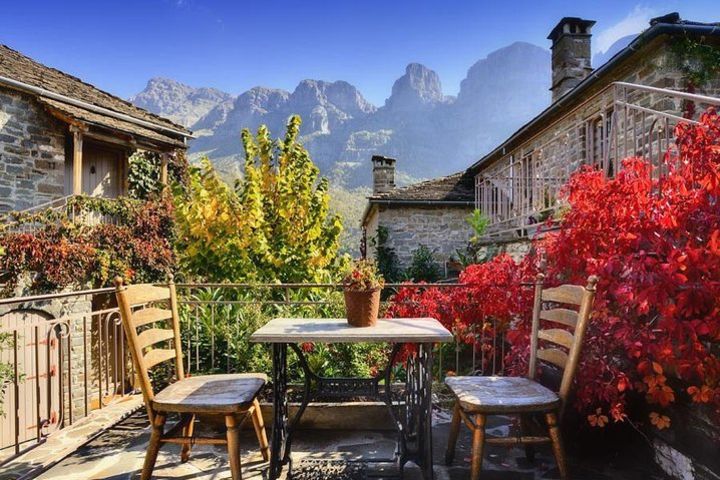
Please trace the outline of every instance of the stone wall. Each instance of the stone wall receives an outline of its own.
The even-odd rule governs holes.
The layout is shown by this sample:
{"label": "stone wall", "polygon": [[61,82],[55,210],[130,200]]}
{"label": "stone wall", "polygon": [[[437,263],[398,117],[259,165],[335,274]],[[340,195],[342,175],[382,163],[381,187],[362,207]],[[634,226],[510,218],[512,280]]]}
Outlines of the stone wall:
{"label": "stone wall", "polygon": [[[466,248],[472,234],[472,230],[466,221],[467,216],[472,212],[472,208],[468,207],[447,206],[405,207],[380,206],[374,216],[368,220],[368,239],[375,237],[378,226],[388,229],[388,246],[394,249],[398,257],[400,268],[406,268],[410,265],[413,253],[420,245],[424,245],[433,250],[438,264],[444,273],[446,262],[452,257],[457,259],[456,251]],[[368,248],[368,254],[372,259],[375,250]]]}
{"label": "stone wall", "polygon": [[62,197],[64,193],[65,155],[65,137],[66,127],[60,122],[52,117],[29,96],[12,90],[0,89],[0,211],[23,209]]}

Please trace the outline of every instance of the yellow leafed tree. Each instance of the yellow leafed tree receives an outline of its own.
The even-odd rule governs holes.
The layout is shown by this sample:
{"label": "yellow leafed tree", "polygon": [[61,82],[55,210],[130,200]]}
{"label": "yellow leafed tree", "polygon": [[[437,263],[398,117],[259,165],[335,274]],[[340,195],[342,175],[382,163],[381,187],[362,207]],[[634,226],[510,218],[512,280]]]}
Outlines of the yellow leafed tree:
{"label": "yellow leafed tree", "polygon": [[250,281],[315,282],[327,280],[333,272],[337,258],[342,223],[338,215],[329,215],[328,179],[320,177],[318,168],[312,161],[307,151],[297,140],[301,120],[298,115],[289,119],[285,139],[273,141],[267,128],[262,125],[254,137],[246,128],[241,134],[246,157],[244,177],[231,187],[222,180],[207,159],[193,169],[187,186],[175,194],[178,235],[178,253],[183,271],[192,279],[208,281]]}

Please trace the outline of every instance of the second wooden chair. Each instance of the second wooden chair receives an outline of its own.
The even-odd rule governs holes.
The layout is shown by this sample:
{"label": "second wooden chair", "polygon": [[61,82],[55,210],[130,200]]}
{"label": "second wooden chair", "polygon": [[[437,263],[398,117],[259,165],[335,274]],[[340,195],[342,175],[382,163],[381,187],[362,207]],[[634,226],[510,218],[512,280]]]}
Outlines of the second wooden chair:
{"label": "second wooden chair", "polygon": [[[471,376],[463,377],[448,377],[445,382],[456,398],[451,428],[446,455],[446,464],[452,463],[461,422],[465,423],[472,431],[471,480],[479,480],[482,464],[483,447],[487,443],[510,445],[523,444],[530,448],[536,444],[551,443],[561,478],[566,480],[568,473],[558,423],[569,394],[578,364],[583,340],[589,322],[595,295],[597,277],[591,275],[585,287],[574,285],[566,285],[543,289],[544,276],[539,274],[535,286],[535,297],[530,338],[530,357],[528,377]],[[485,438],[486,417],[490,415],[519,415],[524,430],[519,437]],[[564,371],[558,393],[535,381],[538,364],[538,359],[560,368]],[[544,414],[548,435],[528,436],[529,419],[535,414]],[[540,329],[540,320],[556,325],[547,329]],[[539,341],[554,345],[540,349]],[[543,309],[543,302],[549,302],[552,308]],[[578,309],[567,308],[564,304]]]}

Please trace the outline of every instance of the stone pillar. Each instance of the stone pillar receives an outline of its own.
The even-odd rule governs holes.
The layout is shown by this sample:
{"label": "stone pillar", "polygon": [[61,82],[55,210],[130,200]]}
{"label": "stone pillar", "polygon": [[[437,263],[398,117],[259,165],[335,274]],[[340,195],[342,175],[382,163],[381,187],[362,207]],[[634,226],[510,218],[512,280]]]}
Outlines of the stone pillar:
{"label": "stone pillar", "polygon": [[395,187],[395,159],[378,155],[374,155],[371,160],[373,165],[373,195],[392,191]]}
{"label": "stone pillar", "polygon": [[547,38],[552,41],[552,97],[553,103],[576,86],[592,72],[591,61],[591,28],[596,21],[582,19],[577,17],[564,17],[553,29]]}

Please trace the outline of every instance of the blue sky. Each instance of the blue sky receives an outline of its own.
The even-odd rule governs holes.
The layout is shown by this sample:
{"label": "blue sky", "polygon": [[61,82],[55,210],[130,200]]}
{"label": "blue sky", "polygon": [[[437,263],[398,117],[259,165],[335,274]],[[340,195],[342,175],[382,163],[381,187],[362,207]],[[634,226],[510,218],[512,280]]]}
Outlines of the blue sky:
{"label": "blue sky", "polygon": [[446,94],[455,94],[469,67],[492,51],[520,39],[548,48],[547,34],[561,16],[577,16],[597,20],[593,38],[595,51],[606,49],[616,39],[646,27],[648,18],[678,10],[683,18],[701,21],[720,21],[720,0],[664,0],[642,3],[612,0],[576,1],[382,0],[287,1],[205,0],[89,0],[36,1],[1,0],[0,41],[48,65],[64,70],[124,98],[141,90],[149,78],[156,76],[170,77],[195,86],[212,86],[235,94],[257,85],[293,89],[301,79],[346,80],[356,85],[369,100],[380,106],[389,94],[393,81],[403,74],[406,63],[421,62],[439,73]]}

